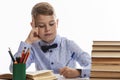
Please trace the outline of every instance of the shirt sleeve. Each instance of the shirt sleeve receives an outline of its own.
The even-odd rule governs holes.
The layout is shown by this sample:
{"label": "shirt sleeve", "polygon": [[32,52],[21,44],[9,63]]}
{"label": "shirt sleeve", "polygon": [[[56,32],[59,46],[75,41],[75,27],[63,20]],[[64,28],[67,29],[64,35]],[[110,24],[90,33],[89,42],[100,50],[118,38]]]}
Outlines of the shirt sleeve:
{"label": "shirt sleeve", "polygon": [[72,53],[74,52],[75,54],[74,59],[78,62],[81,67],[80,70],[81,68],[81,73],[80,77],[85,78],[86,77],[90,77],[91,65],[91,56],[86,52],[81,49],[77,44],[72,41],[69,42],[69,47]]}
{"label": "shirt sleeve", "polygon": [[[22,51],[24,48],[25,46],[27,50],[29,47],[30,51],[30,55],[27,60],[26,63],[26,68],[28,68],[33,61],[34,63],[34,59],[32,54],[31,45],[26,43],[22,41],[21,41],[17,52],[15,53],[14,58],[19,57],[21,55]],[[11,63],[9,67],[10,72],[12,72],[13,68],[13,62],[11,60]]]}
{"label": "shirt sleeve", "polygon": [[82,54],[81,52],[80,59],[79,57],[78,61],[82,67],[81,72],[81,77],[90,77],[91,65],[91,57],[87,54],[89,53],[84,52]]}

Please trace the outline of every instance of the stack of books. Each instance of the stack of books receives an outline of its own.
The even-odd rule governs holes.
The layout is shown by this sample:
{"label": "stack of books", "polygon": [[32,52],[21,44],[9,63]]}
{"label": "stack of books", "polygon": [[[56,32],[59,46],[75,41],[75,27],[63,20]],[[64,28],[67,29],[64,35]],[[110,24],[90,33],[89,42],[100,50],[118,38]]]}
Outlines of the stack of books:
{"label": "stack of books", "polygon": [[92,63],[91,74],[91,78],[96,78],[96,79],[97,80],[97,78],[101,79],[101,80],[104,79],[114,79],[112,80],[120,79],[120,41],[93,41],[92,50]]}

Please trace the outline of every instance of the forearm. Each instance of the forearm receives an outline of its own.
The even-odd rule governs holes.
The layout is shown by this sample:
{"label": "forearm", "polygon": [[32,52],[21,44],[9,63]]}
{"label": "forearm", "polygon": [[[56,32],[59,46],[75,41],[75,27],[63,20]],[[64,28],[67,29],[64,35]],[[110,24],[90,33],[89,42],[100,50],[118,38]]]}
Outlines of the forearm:
{"label": "forearm", "polygon": [[86,77],[90,77],[91,63],[91,56],[87,53],[83,52],[85,53],[81,53],[83,54],[79,56],[81,57],[76,61],[78,61],[82,68],[78,69],[80,72],[80,77],[84,77],[82,78]]}

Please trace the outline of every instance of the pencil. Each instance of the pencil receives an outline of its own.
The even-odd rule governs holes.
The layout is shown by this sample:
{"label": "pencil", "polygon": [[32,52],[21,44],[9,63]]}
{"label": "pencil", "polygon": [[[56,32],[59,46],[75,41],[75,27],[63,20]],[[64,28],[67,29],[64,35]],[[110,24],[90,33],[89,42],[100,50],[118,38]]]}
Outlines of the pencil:
{"label": "pencil", "polygon": [[16,64],[17,62],[14,58],[12,54],[11,49],[9,47],[9,51],[8,51],[10,55],[13,62],[14,63]]}
{"label": "pencil", "polygon": [[27,48],[24,48],[22,52],[21,58],[20,59],[20,63],[22,63],[24,59],[25,55],[25,49]]}
{"label": "pencil", "polygon": [[29,47],[25,55],[23,62],[25,64],[30,54],[30,50]]}

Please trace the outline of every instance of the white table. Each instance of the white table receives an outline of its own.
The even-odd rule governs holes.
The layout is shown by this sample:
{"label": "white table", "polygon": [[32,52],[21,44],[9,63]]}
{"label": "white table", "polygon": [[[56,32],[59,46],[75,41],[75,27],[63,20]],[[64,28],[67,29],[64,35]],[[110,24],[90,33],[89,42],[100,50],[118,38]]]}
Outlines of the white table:
{"label": "white table", "polygon": [[76,78],[70,78],[72,79],[65,78],[62,76],[58,74],[56,74],[56,76],[58,79],[59,80],[89,80],[89,78],[78,78],[80,77]]}

